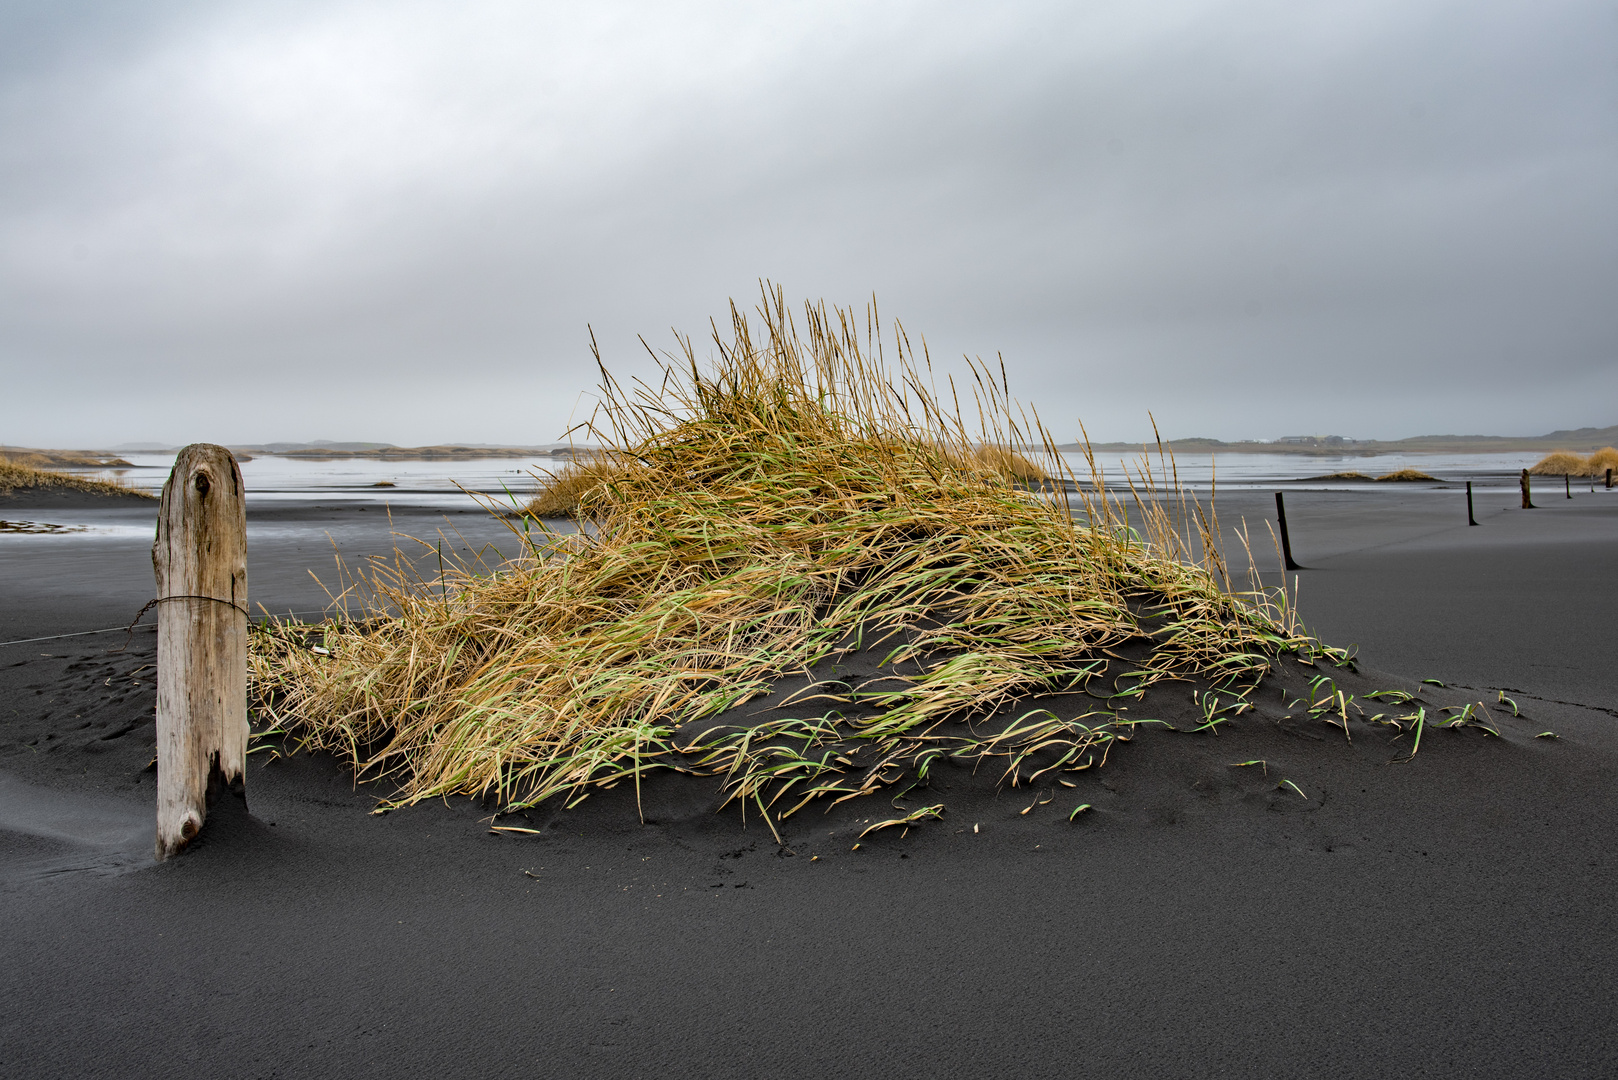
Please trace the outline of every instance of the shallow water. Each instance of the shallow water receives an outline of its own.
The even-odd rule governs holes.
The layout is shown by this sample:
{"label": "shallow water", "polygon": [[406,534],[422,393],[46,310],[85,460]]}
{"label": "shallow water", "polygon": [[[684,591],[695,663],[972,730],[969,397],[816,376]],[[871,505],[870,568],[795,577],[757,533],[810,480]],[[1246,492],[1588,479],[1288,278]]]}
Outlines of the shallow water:
{"label": "shallow water", "polygon": [[[261,455],[241,465],[250,502],[269,502],[317,498],[362,504],[412,506],[465,506],[469,491],[486,502],[503,506],[521,502],[545,474],[566,463],[551,457],[470,459],[453,461],[385,461],[370,459],[315,460]],[[1342,472],[1359,472],[1375,477],[1407,468],[1422,471],[1445,483],[1473,482],[1475,488],[1515,488],[1519,472],[1544,456],[1538,451],[1470,454],[1412,454],[1308,456],[1295,454],[1184,454],[1170,461],[1153,455],[1149,464],[1160,490],[1173,487],[1173,479],[1191,490],[1206,491],[1215,484],[1227,491],[1287,484],[1289,490],[1388,490],[1388,483],[1307,479]],[[142,490],[159,492],[174,462],[174,454],[128,454],[132,468],[100,471],[94,475],[121,479]],[[1125,471],[1137,476],[1142,472],[1142,457],[1097,453],[1097,463],[1109,485],[1123,486]],[[1081,454],[1062,455],[1075,476],[1087,480],[1090,468]],[[1537,478],[1536,485],[1559,485],[1555,478]],[[1423,483],[1398,485],[1419,491]]]}
{"label": "shallow water", "polygon": [[24,520],[0,520],[0,534],[13,535],[58,535],[66,533],[86,532],[86,527],[75,525],[63,525],[47,522]]}
{"label": "shallow water", "polygon": [[[315,460],[264,455],[240,464],[250,502],[304,500],[314,496],[327,500],[418,506],[465,505],[468,490],[502,505],[521,500],[537,486],[537,477],[566,465],[565,460],[549,457],[419,461],[386,461],[370,459]],[[141,490],[159,493],[173,466],[175,454],[125,454],[132,467],[97,471],[89,475],[121,480]]]}

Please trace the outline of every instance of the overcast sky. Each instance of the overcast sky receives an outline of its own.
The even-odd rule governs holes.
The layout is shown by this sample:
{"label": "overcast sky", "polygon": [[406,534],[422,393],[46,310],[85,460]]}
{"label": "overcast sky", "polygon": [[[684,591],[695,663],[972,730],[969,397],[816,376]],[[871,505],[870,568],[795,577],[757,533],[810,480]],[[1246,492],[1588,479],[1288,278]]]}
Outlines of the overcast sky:
{"label": "overcast sky", "polygon": [[1387,2],[735,3],[333,2],[35,3],[0,6],[0,442],[40,446],[328,438],[402,443],[554,441],[596,384],[587,324],[616,374],[648,370],[636,333],[661,348],[775,279],[792,298],[861,305],[871,296],[941,357],[1003,353],[1016,395],[1033,402],[1058,438],[1145,439],[1152,410],[1167,436],[1268,437],[1305,432],[1388,438],[1427,433],[1525,434],[1618,422],[1618,4],[1604,3]]}

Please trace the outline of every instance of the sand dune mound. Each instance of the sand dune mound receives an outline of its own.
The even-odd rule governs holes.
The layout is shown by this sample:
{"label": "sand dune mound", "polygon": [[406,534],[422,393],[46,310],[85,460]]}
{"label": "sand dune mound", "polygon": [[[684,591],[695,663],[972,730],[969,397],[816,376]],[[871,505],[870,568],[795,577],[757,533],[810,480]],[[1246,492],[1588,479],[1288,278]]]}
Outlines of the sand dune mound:
{"label": "sand dune mound", "polygon": [[1301,478],[1298,482],[1302,483],[1313,482],[1373,482],[1374,478],[1364,473],[1353,471],[1346,471]]}
{"label": "sand dune mound", "polygon": [[61,472],[48,468],[41,468],[8,459],[0,459],[0,496],[15,496],[25,493],[43,493],[72,492],[94,495],[151,499],[155,497],[118,481],[108,481]]}
{"label": "sand dune mound", "polygon": [[[1205,731],[1253,708],[1250,693],[1280,659],[1330,665],[1350,662],[1298,628],[1285,592],[1232,589],[1216,546],[1217,524],[1201,507],[1156,500],[1148,476],[1134,477],[1131,512],[1093,475],[1071,503],[1068,484],[1031,494],[1016,462],[994,448],[1050,444],[1041,426],[1010,399],[1003,372],[975,365],[969,386],[939,392],[898,331],[883,364],[863,317],[806,304],[802,332],[777,293],[758,310],[764,337],[733,307],[730,338],[714,337],[718,361],[703,369],[687,344],[668,361],[660,387],[621,387],[603,368],[603,405],[587,432],[607,448],[576,473],[570,499],[592,526],[581,534],[555,535],[529,518],[523,557],[499,567],[453,566],[431,582],[411,579],[403,564],[362,578],[375,603],[359,620],[272,626],[255,635],[252,663],[258,714],[304,743],[342,754],[365,776],[391,778],[394,805],[450,794],[481,796],[514,810],[557,795],[568,801],[661,768],[717,776],[730,797],[775,820],[821,798],[833,801],[925,780],[942,762],[989,763],[1010,782],[1099,766],[1165,693]],[[780,706],[738,725],[738,706],[767,699]],[[1028,471],[1057,475],[1061,458],[1050,451]],[[1060,709],[1018,704],[1053,693],[1068,703]]]}
{"label": "sand dune mound", "polygon": [[1608,447],[1597,451],[1587,458],[1570,452],[1558,451],[1548,455],[1529,469],[1530,474],[1557,476],[1604,476],[1608,469],[1618,470],[1618,449]]}

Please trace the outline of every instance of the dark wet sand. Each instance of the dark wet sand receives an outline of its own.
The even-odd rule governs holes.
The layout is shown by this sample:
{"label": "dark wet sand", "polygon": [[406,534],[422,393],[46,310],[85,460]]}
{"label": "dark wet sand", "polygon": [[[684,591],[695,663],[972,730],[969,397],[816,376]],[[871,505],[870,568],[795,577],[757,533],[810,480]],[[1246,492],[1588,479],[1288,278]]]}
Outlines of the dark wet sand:
{"label": "dark wet sand", "polygon": [[[785,822],[786,856],[758,820],[711,812],[713,788],[672,775],[646,785],[641,825],[628,787],[528,819],[540,838],[490,836],[481,811],[460,801],[371,816],[373,799],[324,758],[252,764],[248,816],[221,805],[194,850],[161,868],[147,864],[152,802],[149,633],[109,656],[122,635],[9,646],[0,653],[0,983],[6,1003],[0,1073],[31,1076],[850,1075],[1608,1076],[1618,1062],[1618,877],[1612,837],[1618,834],[1618,493],[1586,494],[1525,514],[1497,494],[1470,530],[1442,495],[1287,493],[1307,621],[1331,643],[1358,642],[1368,672],[1339,678],[1355,690],[1440,678],[1433,703],[1485,699],[1511,686],[1526,718],[1500,717],[1502,736],[1431,731],[1409,765],[1379,729],[1277,721],[1278,701],[1216,736],[1147,733],[1070,789],[1003,789],[956,771],[939,778],[946,816],[903,837],[888,829],[850,850],[865,822],[892,815],[886,798]],[[118,624],[150,594],[149,562],[137,541],[37,537],[0,546],[0,640]],[[254,516],[252,589],[272,609],[297,610],[321,597],[301,569],[331,564],[325,529],[352,555],[386,542],[386,531],[355,511],[289,507]],[[1221,497],[1224,523],[1274,512],[1270,495]],[[503,531],[467,518],[474,547]]]}

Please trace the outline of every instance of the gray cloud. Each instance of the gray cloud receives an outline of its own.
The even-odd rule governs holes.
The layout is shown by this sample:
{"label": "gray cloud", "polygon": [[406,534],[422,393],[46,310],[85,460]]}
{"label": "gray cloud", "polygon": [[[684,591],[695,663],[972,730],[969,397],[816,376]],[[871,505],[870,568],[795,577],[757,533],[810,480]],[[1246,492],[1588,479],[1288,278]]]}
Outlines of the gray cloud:
{"label": "gray cloud", "polygon": [[750,301],[765,276],[797,296],[860,304],[871,292],[935,355],[1003,353],[1017,390],[1061,436],[1143,437],[1150,408],[1168,433],[1238,437],[1327,430],[1381,438],[1437,431],[1529,432],[1618,420],[1618,339],[1618,18],[1610,5],[1436,4],[797,5],[476,5],[212,5],[51,9],[0,27],[0,319],[0,363],[7,371],[0,440],[82,446],[138,439],[372,438],[395,442],[551,440],[594,380],[585,324],[593,324],[615,371],[646,371],[637,333],[662,346],[671,326],[697,336],[730,296]]}

